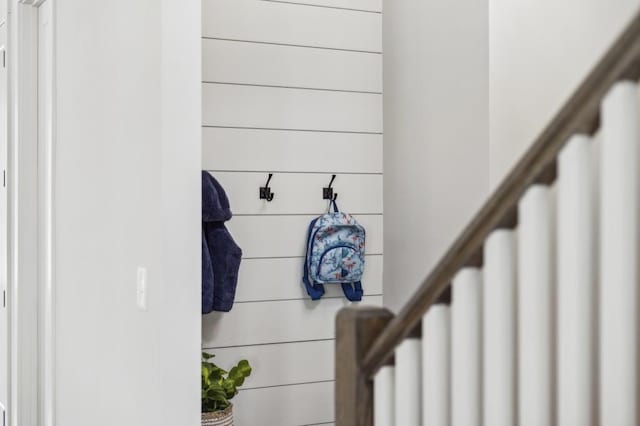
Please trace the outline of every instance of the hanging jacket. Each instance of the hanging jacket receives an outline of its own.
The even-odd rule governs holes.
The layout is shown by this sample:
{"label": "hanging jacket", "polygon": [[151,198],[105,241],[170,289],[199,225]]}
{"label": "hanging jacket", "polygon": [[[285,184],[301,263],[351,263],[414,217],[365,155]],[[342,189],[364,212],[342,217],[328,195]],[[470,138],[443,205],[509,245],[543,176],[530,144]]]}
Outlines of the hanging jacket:
{"label": "hanging jacket", "polygon": [[232,217],[228,198],[224,190],[217,181],[207,172],[203,170],[202,175],[202,314],[206,314],[212,311],[220,311],[227,312],[232,308],[235,296],[242,251],[235,242],[224,224]]}
{"label": "hanging jacket", "polygon": [[202,314],[210,313],[213,309],[214,280],[213,267],[205,234],[205,225],[203,222],[202,227],[202,310],[201,308]]}

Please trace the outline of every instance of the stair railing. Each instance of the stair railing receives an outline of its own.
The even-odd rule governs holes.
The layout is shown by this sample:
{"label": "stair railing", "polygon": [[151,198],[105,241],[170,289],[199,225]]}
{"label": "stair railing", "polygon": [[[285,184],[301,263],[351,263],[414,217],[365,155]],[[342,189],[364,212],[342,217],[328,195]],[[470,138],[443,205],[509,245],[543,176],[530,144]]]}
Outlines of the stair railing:
{"label": "stair railing", "polygon": [[[336,424],[340,426],[366,426],[375,425],[468,424],[500,424],[550,424],[568,419],[576,424],[599,415],[601,424],[634,425],[640,421],[638,398],[638,302],[640,211],[640,114],[637,83],[640,76],[640,14],[634,19],[553,119],[396,316],[384,308],[345,308],[336,319]],[[496,346],[482,343],[483,329],[477,323],[483,318],[481,286],[483,274],[490,274],[489,262],[497,273],[487,284],[504,282],[510,295],[490,312],[504,310],[507,321]],[[579,396],[584,400],[564,405],[563,374],[554,379],[556,362],[567,362],[589,390]],[[597,131],[603,136],[598,189],[593,189],[589,144]],[[507,357],[506,374],[497,374],[503,383],[486,383],[497,375],[487,371],[495,347]],[[599,345],[599,364],[589,372],[598,357],[580,355],[580,345],[597,345],[589,328],[600,329]],[[558,186],[558,226],[566,226],[553,235],[550,226],[556,212],[548,199],[551,184]],[[581,294],[591,294],[574,316],[562,298]],[[601,207],[598,232],[591,229],[595,218],[589,202],[598,201]],[[556,333],[579,332],[580,342],[555,340]],[[566,287],[582,279],[608,284],[581,288]],[[488,407],[489,392],[500,394],[500,404]],[[597,408],[584,408],[585,397],[598,400]],[[419,336],[430,333],[421,353]],[[588,263],[599,264],[599,276]],[[526,296],[532,305],[516,302]],[[599,305],[594,311],[587,306],[592,302]],[[487,241],[495,238],[493,252]],[[551,260],[557,244],[558,256]],[[579,323],[577,314],[589,324]],[[485,384],[480,384],[484,368]],[[557,313],[554,300],[557,291]],[[520,233],[515,241],[512,233]]]}

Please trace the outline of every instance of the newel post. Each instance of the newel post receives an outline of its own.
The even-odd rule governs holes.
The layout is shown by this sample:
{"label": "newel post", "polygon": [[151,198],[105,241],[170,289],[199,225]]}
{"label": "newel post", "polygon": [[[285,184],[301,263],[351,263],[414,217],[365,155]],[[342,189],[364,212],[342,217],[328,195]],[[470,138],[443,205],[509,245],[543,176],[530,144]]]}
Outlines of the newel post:
{"label": "newel post", "polygon": [[362,373],[362,363],[367,352],[375,340],[394,316],[390,311],[384,308],[372,307],[349,307],[341,310],[338,314],[336,320],[336,390],[335,394],[336,426],[373,426],[373,382]]}

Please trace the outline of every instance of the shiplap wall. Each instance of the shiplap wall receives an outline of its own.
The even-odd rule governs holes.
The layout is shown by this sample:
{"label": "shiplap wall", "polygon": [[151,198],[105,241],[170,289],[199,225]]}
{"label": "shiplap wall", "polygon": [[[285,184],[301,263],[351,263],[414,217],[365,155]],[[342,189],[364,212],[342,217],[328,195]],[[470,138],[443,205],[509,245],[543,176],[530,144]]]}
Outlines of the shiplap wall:
{"label": "shiplap wall", "polygon": [[[305,239],[309,220],[327,210],[327,202],[322,200],[322,188],[328,184],[333,172],[338,175],[334,185],[341,209],[354,213],[367,230],[367,252],[363,304],[382,305],[382,190],[382,93],[381,0],[203,0],[203,168],[218,178],[230,197],[234,217],[228,226],[244,252],[235,305],[230,313],[214,313],[203,317],[203,348],[216,355],[216,362],[226,367],[244,358],[249,359],[255,371],[235,400],[235,414],[237,426],[271,425],[290,426],[333,424],[334,348],[334,316],[340,308],[349,305],[340,288],[327,286],[326,295],[318,302],[310,301],[301,283]],[[269,172],[275,173],[270,185],[276,197],[271,203],[258,199],[258,187],[263,186]]]}

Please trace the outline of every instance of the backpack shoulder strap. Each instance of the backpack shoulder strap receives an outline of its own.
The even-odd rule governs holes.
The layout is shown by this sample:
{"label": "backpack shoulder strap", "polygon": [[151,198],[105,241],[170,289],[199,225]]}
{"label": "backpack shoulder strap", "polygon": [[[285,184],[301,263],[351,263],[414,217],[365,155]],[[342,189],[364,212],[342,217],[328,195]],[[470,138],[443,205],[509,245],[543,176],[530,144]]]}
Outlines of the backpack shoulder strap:
{"label": "backpack shoulder strap", "polygon": [[353,302],[362,300],[363,292],[361,281],[358,281],[353,283],[342,283],[341,285],[344,293],[348,300]]}
{"label": "backpack shoulder strap", "polygon": [[313,233],[314,228],[316,223],[321,217],[318,217],[311,221],[309,226],[307,238],[307,245],[305,257],[304,261],[303,282],[305,286],[306,290],[308,294],[312,300],[317,300],[321,298],[324,294],[324,285],[317,283],[312,283],[309,278],[308,262],[309,260],[309,251],[311,248]]}
{"label": "backpack shoulder strap", "polygon": [[321,298],[324,294],[325,290],[323,285],[318,283],[313,283],[309,281],[307,266],[305,261],[305,270],[303,278],[303,282],[307,291],[308,295],[310,296],[312,300],[317,300]]}

